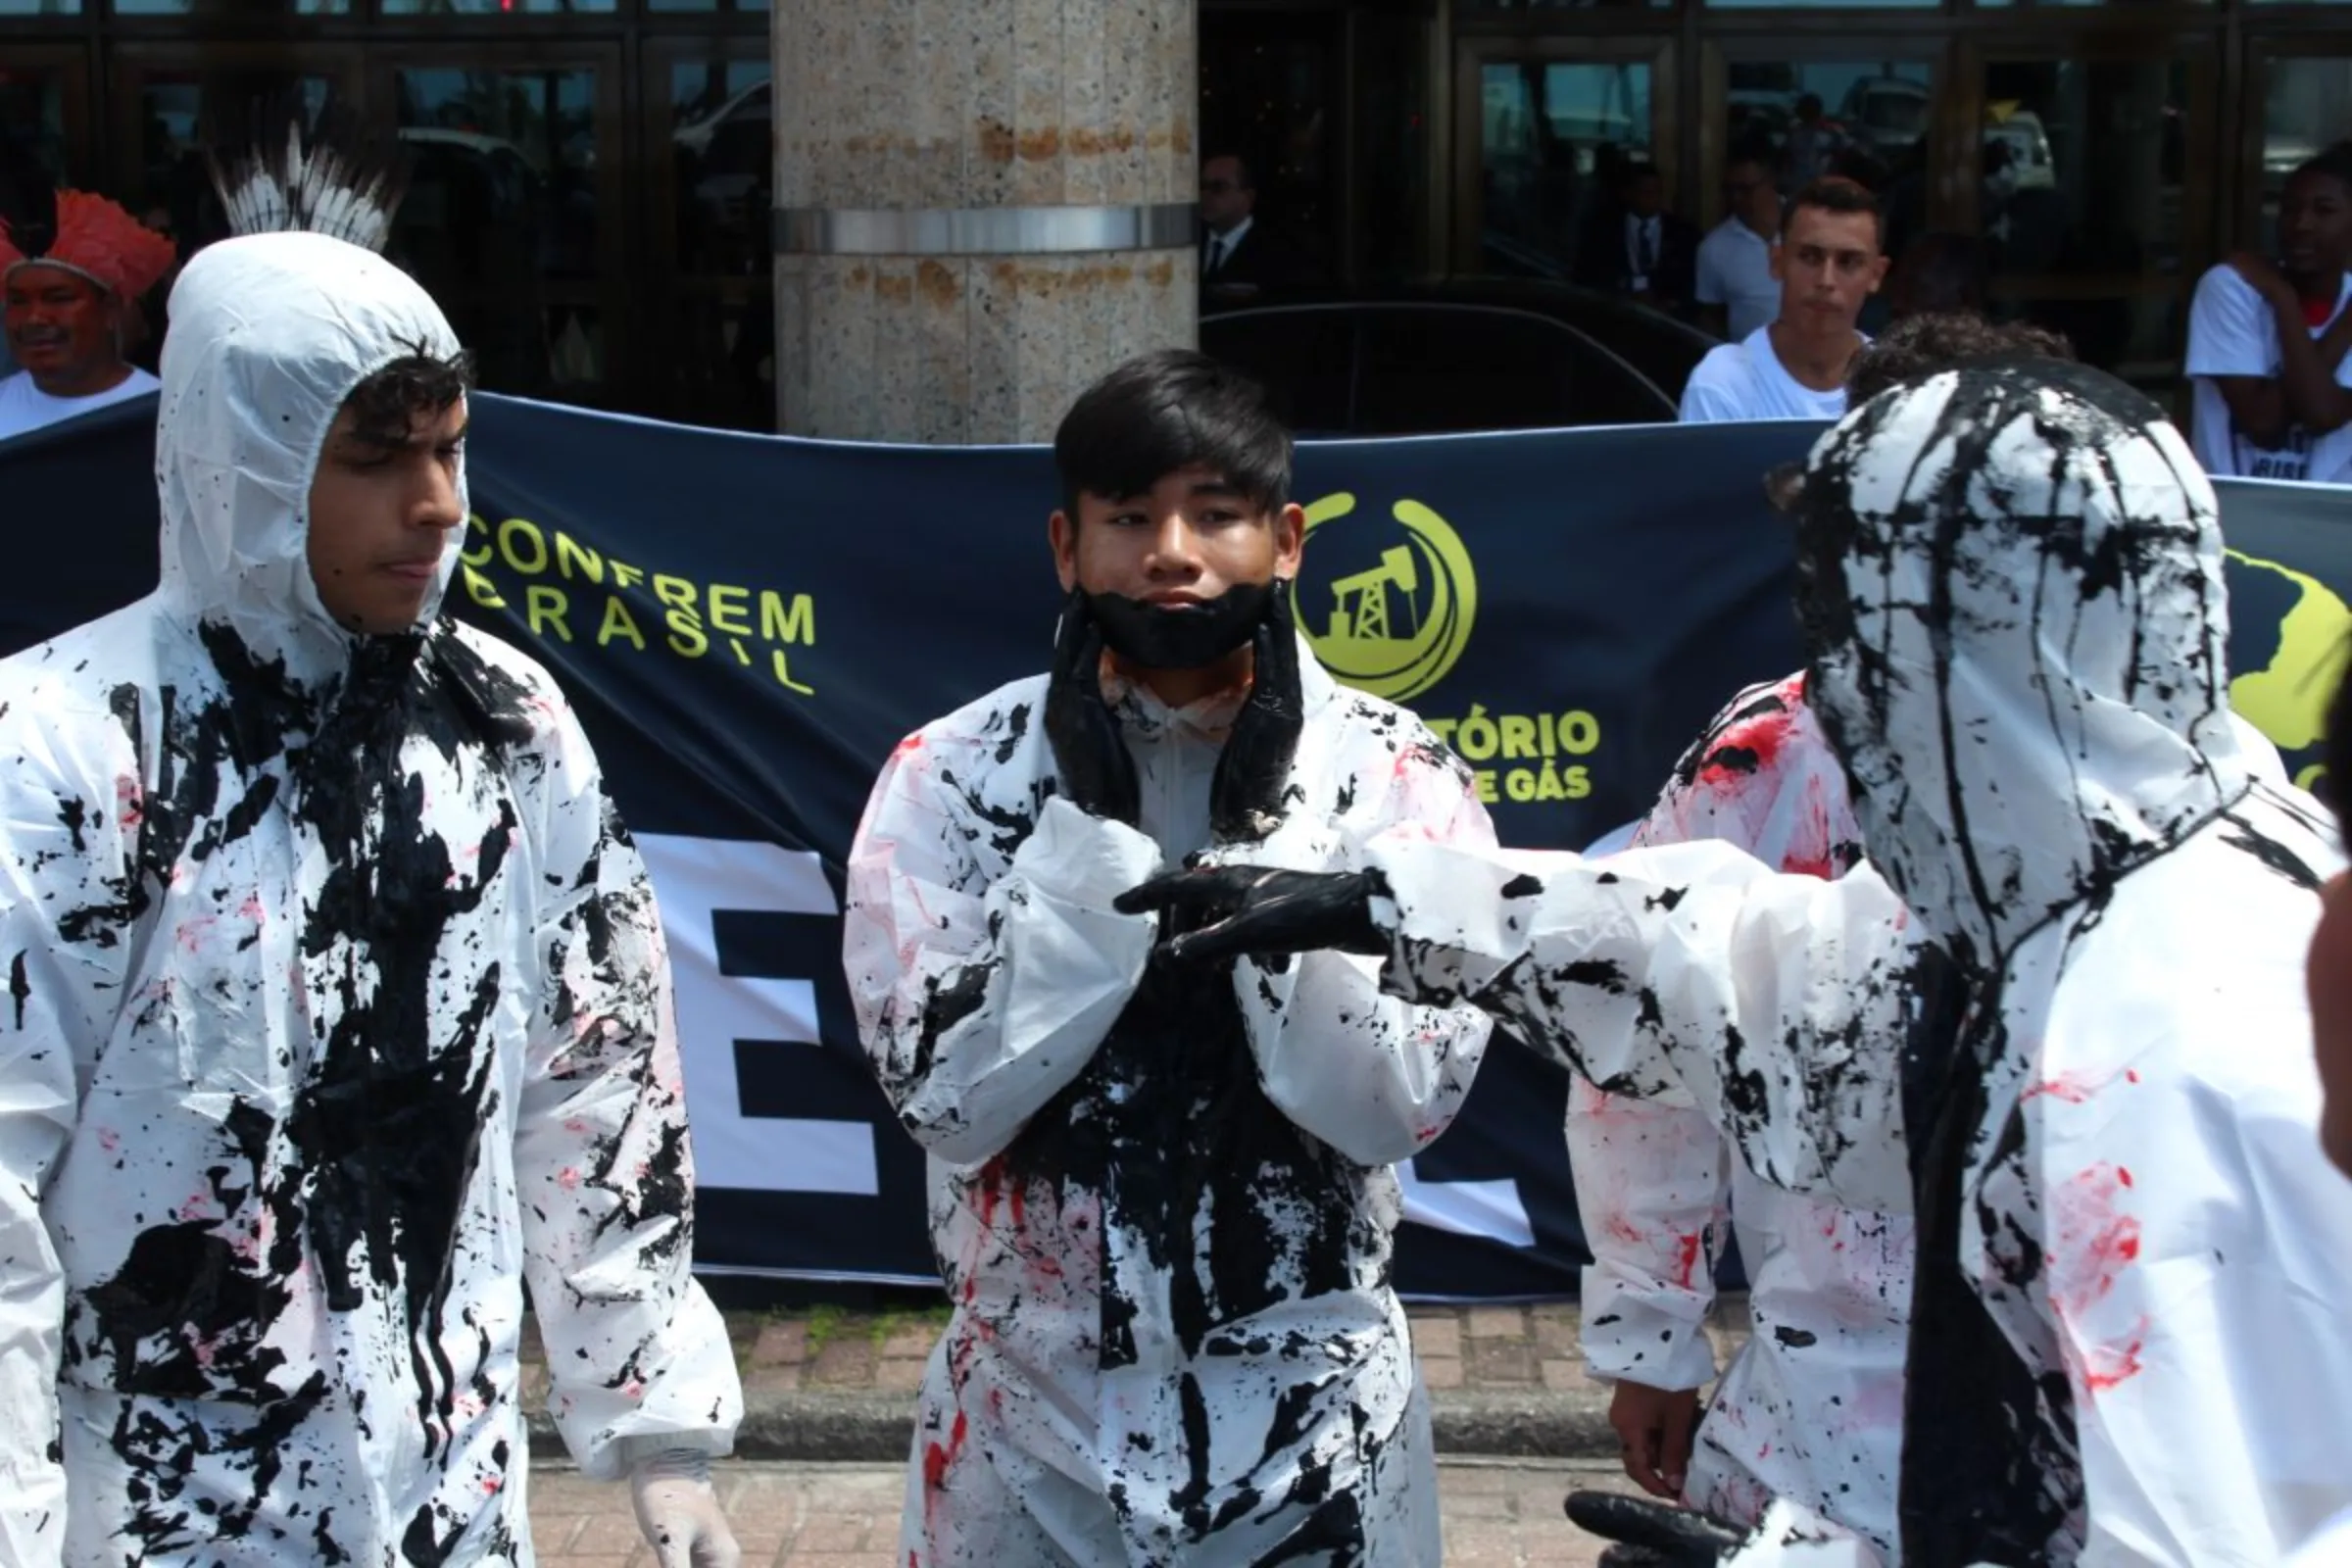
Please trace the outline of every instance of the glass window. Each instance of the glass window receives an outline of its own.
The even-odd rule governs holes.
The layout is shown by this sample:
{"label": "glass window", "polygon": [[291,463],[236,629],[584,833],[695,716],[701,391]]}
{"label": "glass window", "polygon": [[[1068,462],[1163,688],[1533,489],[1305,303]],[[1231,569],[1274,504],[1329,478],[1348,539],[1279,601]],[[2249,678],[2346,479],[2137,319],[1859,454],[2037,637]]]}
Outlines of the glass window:
{"label": "glass window", "polygon": [[80,0],[0,0],[0,16],[69,16],[80,14],[81,9]]}
{"label": "glass window", "polygon": [[663,361],[672,378],[671,416],[706,424],[766,431],[775,427],[773,277],[770,216],[772,201],[772,103],[769,61],[763,58],[672,63],[668,74],[668,159],[674,175],[675,252],[672,297],[677,313]]}
{"label": "glass window", "polygon": [[1925,226],[1929,182],[1927,167],[1935,71],[1926,59],[1896,59],[1799,62],[1733,61],[1727,67],[1725,150],[1728,158],[1760,157],[1773,172],[1776,184],[1786,196],[1814,178],[1836,173],[1856,179],[1877,193],[1886,222],[1887,249],[1894,254]]}
{"label": "glass window", "polygon": [[1456,12],[1504,14],[1578,9],[1643,7],[1670,8],[1675,0],[1461,0]]}
{"label": "glass window", "polygon": [[1200,154],[1203,161],[1228,156],[1244,159],[1254,186],[1252,227],[1276,231],[1294,270],[1309,281],[1330,276],[1338,249],[1339,204],[1336,140],[1341,128],[1340,96],[1335,78],[1341,21],[1338,15],[1270,16],[1262,13],[1204,11],[1200,22]]}
{"label": "glass window", "polygon": [[771,10],[771,0],[647,0],[648,9],[659,12],[740,13],[755,13],[764,15]]}
{"label": "glass window", "polygon": [[2346,106],[2352,105],[2352,57],[2276,57],[2268,63],[2261,176],[2261,244],[2266,251],[2276,251],[2276,222],[2285,180],[2292,171],[2352,129]]}
{"label": "glass window", "polygon": [[138,117],[138,188],[123,195],[160,214],[187,251],[226,235],[227,225],[213,189],[205,155],[207,147],[246,145],[288,111],[298,114],[307,131],[316,133],[323,117],[343,110],[335,81],[329,75],[277,67],[213,68],[160,66],[140,70],[131,77]]}
{"label": "glass window", "polygon": [[575,394],[605,377],[602,315],[595,307],[599,257],[596,72],[587,68],[476,70],[451,68],[402,70],[393,75],[399,136],[410,163],[410,189],[398,215],[389,251],[440,300],[463,341],[474,349],[487,389],[528,395]]}
{"label": "glass window", "polygon": [[49,189],[69,176],[63,82],[59,72],[0,69],[0,216],[17,224],[32,220],[34,208],[46,204]]}
{"label": "glass window", "polygon": [[1652,150],[1651,69],[1647,63],[1530,62],[1491,62],[1481,69],[1482,232],[1478,240],[1485,270],[1508,275],[1568,276],[1589,231],[1609,212],[1608,197],[1625,164],[1649,159]]}
{"label": "glass window", "polygon": [[[380,0],[380,11],[386,15],[414,15],[417,14],[454,15],[612,13],[618,9],[618,0]],[[346,6],[350,0],[340,0]]]}
{"label": "glass window", "polygon": [[1369,280],[1392,282],[1419,275],[1428,270],[1428,231],[1431,220],[1427,91],[1431,71],[1425,24],[1417,16],[1365,14],[1356,17],[1356,124],[1355,174],[1359,219],[1359,260]]}
{"label": "glass window", "polygon": [[2180,62],[2072,60],[1986,64],[1979,217],[1995,297],[2071,336],[2081,358],[2150,385],[2168,384],[2180,362],[2186,168],[2183,128],[2189,98],[2188,67]]}

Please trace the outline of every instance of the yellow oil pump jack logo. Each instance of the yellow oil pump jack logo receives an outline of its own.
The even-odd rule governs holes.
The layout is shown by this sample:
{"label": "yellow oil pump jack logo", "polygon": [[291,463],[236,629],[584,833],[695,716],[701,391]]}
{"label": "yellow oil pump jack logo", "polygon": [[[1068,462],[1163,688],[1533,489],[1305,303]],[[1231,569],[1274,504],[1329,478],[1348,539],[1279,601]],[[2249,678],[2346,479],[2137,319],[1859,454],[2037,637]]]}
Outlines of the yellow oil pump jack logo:
{"label": "yellow oil pump jack logo", "polygon": [[[1402,702],[1432,688],[1451,669],[1467,646],[1477,612],[1477,583],[1470,557],[1452,527],[1438,513],[1416,500],[1398,500],[1390,511],[1402,535],[1357,526],[1337,534],[1323,526],[1356,514],[1357,497],[1345,492],[1324,496],[1305,508],[1307,538],[1319,542],[1292,589],[1294,619],[1334,679],[1377,697]],[[1326,562],[1346,569],[1327,575],[1320,569]]]}

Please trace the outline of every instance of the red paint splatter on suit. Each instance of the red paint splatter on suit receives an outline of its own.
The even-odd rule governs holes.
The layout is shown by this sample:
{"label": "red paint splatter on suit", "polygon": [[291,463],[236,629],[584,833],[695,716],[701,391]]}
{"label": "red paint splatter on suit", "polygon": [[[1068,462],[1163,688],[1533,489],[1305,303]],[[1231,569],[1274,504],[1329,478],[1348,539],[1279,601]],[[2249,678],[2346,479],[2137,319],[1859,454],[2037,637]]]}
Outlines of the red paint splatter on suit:
{"label": "red paint splatter on suit", "polygon": [[1694,1232],[1681,1234],[1678,1239],[1679,1285],[1686,1290],[1692,1288],[1696,1269],[1703,1250],[1702,1235]]}

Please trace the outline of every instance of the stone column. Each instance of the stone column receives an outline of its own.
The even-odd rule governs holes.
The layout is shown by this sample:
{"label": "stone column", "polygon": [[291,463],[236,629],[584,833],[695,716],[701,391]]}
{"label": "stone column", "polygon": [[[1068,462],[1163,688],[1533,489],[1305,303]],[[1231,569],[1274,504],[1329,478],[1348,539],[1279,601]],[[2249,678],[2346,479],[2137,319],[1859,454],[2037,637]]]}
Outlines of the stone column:
{"label": "stone column", "polygon": [[1198,257],[1192,224],[1198,173],[1196,0],[775,0],[772,16],[778,398],[781,428],[805,436],[941,444],[1047,441],[1074,394],[1093,378],[1139,352],[1196,341]]}

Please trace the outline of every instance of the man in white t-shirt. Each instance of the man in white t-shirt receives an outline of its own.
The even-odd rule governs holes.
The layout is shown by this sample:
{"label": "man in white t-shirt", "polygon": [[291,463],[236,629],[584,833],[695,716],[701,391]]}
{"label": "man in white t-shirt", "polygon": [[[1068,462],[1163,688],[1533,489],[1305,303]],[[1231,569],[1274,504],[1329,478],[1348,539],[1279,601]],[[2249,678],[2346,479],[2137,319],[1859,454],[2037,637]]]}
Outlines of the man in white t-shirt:
{"label": "man in white t-shirt", "polygon": [[1830,176],[1802,187],[1788,203],[1782,225],[1782,239],[1772,256],[1772,273],[1782,286],[1779,318],[1742,338],[1712,350],[1690,373],[1679,414],[1684,422],[1838,418],[1846,410],[1845,380],[1852,362],[1867,341],[1855,325],[1865,302],[1880,287],[1889,264],[1884,254],[1882,220],[1873,195],[1854,181]]}
{"label": "man in white t-shirt", "polygon": [[2278,224],[2278,262],[2243,253],[2209,270],[2198,284],[2190,316],[2186,368],[2195,386],[2191,444],[2209,473],[2352,485],[2352,312],[2345,308],[2352,300],[2352,143],[2339,143],[2295,170],[2284,187]]}
{"label": "man in white t-shirt", "polygon": [[60,189],[57,193],[54,236],[45,250],[34,256],[20,248],[5,221],[0,220],[0,313],[10,353],[22,368],[0,380],[0,441],[146,392],[159,385],[155,377],[129,364],[123,354],[125,319],[133,302],[155,285],[177,258],[172,240],[145,227],[120,205],[91,193]]}
{"label": "man in white t-shirt", "polygon": [[1773,270],[1772,258],[1781,231],[1781,199],[1769,163],[1759,156],[1734,156],[1727,171],[1726,189],[1731,215],[1707,234],[1697,251],[1694,298],[1708,309],[1714,325],[1735,343],[1771,322],[1779,314],[1783,287]]}

